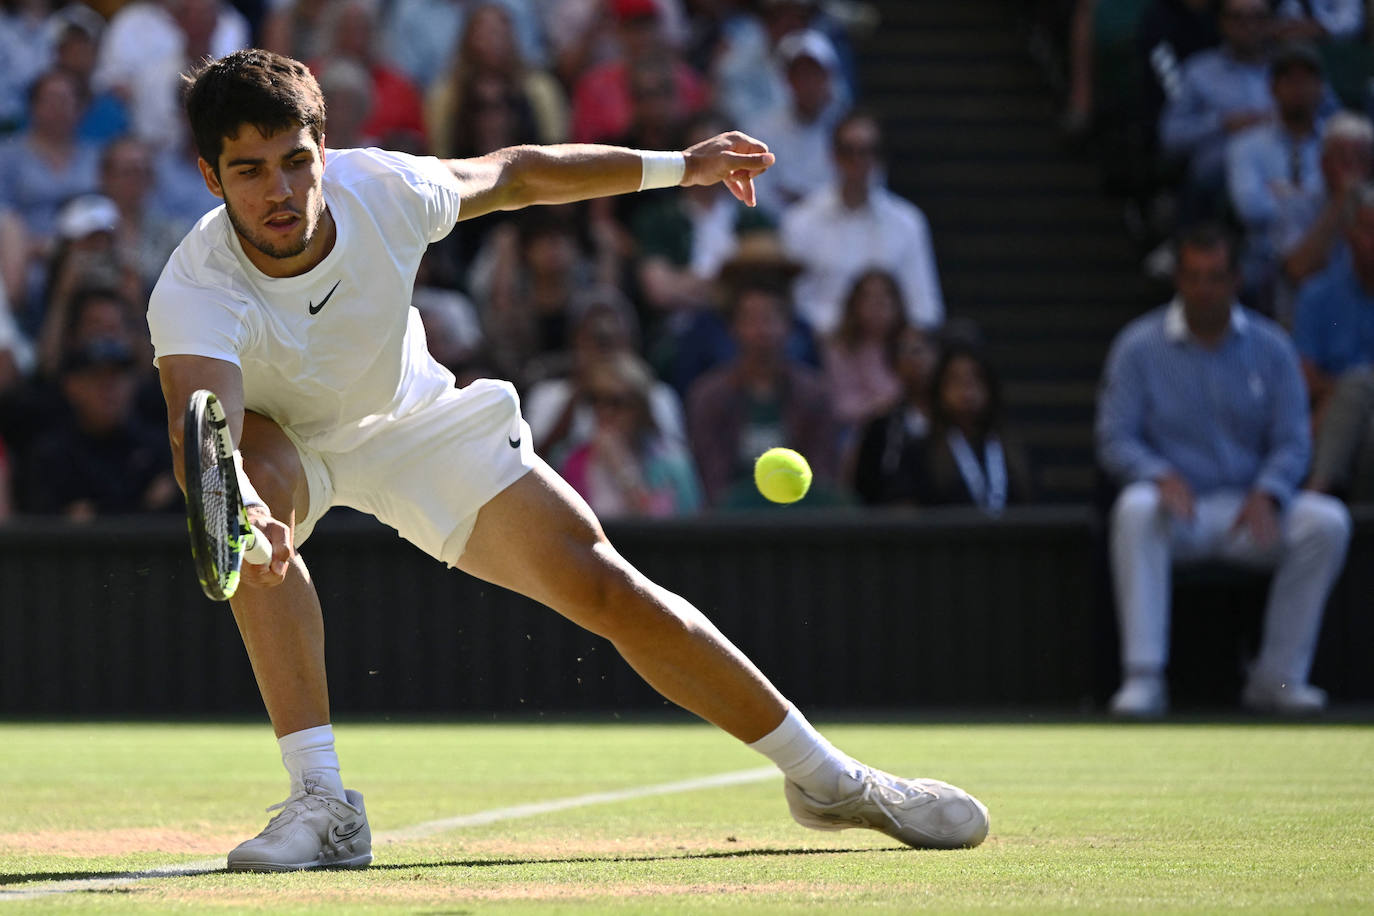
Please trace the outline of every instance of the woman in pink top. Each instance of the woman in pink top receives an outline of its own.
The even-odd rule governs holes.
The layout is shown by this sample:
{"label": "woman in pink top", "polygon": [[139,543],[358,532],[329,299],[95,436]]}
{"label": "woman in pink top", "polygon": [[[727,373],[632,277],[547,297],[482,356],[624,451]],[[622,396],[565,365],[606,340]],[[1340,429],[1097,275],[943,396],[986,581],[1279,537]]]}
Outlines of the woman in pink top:
{"label": "woman in pink top", "polygon": [[900,290],[894,277],[881,269],[870,269],[857,278],[846,300],[840,324],[834,336],[826,342],[823,352],[824,365],[837,416],[847,429],[852,429],[866,420],[887,410],[899,396],[901,385],[892,368],[890,351],[904,323],[904,311]]}

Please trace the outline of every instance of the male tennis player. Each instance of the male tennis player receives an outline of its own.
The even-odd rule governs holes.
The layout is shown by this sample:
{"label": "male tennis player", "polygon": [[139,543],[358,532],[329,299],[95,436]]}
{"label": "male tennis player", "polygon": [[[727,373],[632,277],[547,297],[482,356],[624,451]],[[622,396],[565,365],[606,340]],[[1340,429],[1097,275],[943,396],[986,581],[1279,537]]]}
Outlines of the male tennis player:
{"label": "male tennis player", "polygon": [[765,146],[739,133],[724,134],[677,153],[583,145],[511,148],[475,159],[443,161],[375,150],[325,150],[325,109],[317,83],[302,63],[251,49],[208,64],[191,80],[186,103],[206,185],[225,204],[202,218],[171,257],[153,293],[148,314],[178,464],[184,407],[194,389],[211,388],[223,402],[244,467],[241,483],[251,518],[268,536],[274,552],[268,564],[248,567],[231,603],[291,779],[290,796],[262,833],[229,853],[230,869],[269,871],[364,866],[371,862],[370,834],[361,795],[342,785],[330,722],[320,603],[297,548],[331,505],[348,505],[374,515],[438,560],[544,603],[607,640],[660,693],[755,748],[780,766],[793,818],[814,829],[874,828],[916,847],[964,847],[979,844],[989,830],[986,807],[954,786],[931,780],[906,780],[866,767],[832,747],[695,607],[642,576],[613,549],[587,505],[534,452],[511,385],[486,379],[457,390],[453,376],[429,357],[419,315],[409,304],[419,258],[458,221],[489,213],[659,187],[723,183],[747,205],[755,202],[752,180],[774,161]]}

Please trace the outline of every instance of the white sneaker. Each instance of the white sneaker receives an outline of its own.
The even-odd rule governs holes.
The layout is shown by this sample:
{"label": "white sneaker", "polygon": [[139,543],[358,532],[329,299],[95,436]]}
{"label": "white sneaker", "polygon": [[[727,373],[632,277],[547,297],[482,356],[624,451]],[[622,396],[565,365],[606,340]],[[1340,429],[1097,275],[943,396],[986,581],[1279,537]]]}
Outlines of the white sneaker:
{"label": "white sneaker", "polygon": [[1110,702],[1110,711],[1114,716],[1141,719],[1161,718],[1167,712],[1168,704],[1167,692],[1163,678],[1155,675],[1132,675],[1127,678]]}
{"label": "white sneaker", "polygon": [[1291,716],[1307,716],[1320,714],[1325,710],[1328,698],[1324,690],[1305,683],[1289,683],[1261,680],[1251,680],[1246,686],[1241,697],[1243,706],[1257,712]]}
{"label": "white sneaker", "polygon": [[361,794],[352,790],[345,790],[345,799],[328,796],[317,783],[307,780],[303,791],[268,809],[281,809],[258,836],[244,842],[228,854],[229,871],[277,872],[321,868],[364,868],[372,862],[371,835]]}
{"label": "white sneaker", "polygon": [[785,784],[785,793],[792,816],[800,825],[819,830],[839,830],[858,826],[875,829],[917,848],[951,849],[977,846],[987,835],[990,826],[987,808],[979,801],[958,788],[943,782],[927,779],[906,779],[865,767],[854,793],[838,801],[827,803],[814,798],[789,779]]}

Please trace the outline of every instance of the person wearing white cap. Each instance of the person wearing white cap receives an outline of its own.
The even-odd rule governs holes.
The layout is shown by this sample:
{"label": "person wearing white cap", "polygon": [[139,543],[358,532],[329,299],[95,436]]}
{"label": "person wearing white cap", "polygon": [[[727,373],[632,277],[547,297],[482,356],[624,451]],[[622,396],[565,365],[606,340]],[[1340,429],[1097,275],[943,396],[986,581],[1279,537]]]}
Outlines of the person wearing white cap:
{"label": "person wearing white cap", "polygon": [[785,75],[788,93],[782,104],[760,113],[754,121],[745,125],[747,130],[767,143],[779,156],[778,163],[758,184],[758,205],[776,219],[784,209],[816,189],[831,184],[836,176],[831,147],[831,133],[847,107],[844,93],[837,88],[838,57],[829,39],[821,32],[809,29],[789,34],[779,43],[776,55]]}

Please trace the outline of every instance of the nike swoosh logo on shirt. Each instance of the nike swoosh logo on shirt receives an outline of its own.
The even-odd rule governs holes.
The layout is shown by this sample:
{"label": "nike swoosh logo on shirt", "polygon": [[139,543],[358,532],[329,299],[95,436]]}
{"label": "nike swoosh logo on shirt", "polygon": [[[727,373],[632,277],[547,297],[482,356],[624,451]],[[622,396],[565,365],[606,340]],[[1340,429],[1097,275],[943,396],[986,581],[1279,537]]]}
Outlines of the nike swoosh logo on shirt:
{"label": "nike swoosh logo on shirt", "polygon": [[341,281],[336,282],[327,295],[322,300],[317,307],[313,302],[308,304],[309,314],[314,315],[323,309],[331,297]]}
{"label": "nike swoosh logo on shirt", "polygon": [[521,444],[521,440],[508,437],[508,443],[510,447],[515,448],[519,448]]}

